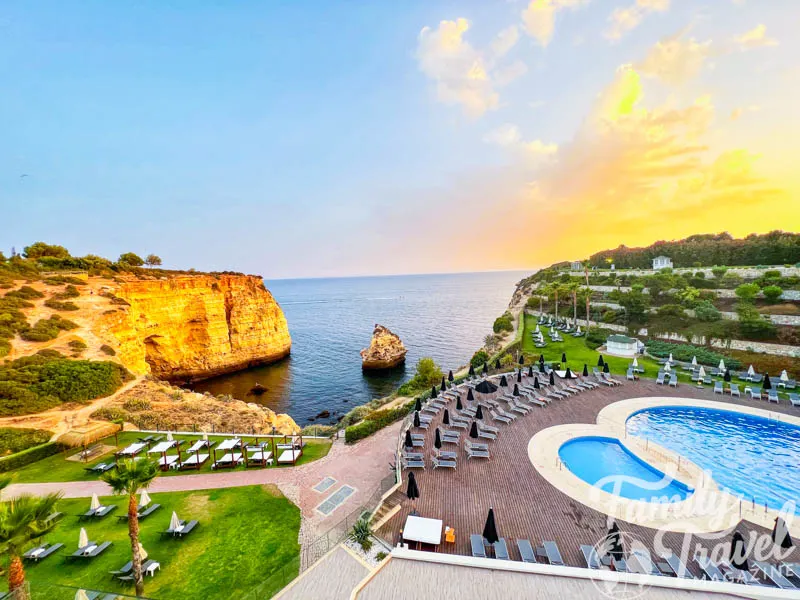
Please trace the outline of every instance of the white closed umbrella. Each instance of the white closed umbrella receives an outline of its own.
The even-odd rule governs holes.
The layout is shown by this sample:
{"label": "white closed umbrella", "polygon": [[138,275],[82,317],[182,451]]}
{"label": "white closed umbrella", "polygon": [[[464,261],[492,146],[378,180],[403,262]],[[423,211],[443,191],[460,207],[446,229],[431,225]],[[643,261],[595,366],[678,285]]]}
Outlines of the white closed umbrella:
{"label": "white closed umbrella", "polygon": [[141,560],[145,560],[148,558],[148,554],[141,543],[141,541],[138,545]]}
{"label": "white closed umbrella", "polygon": [[175,531],[173,530],[177,530],[180,527],[181,523],[179,518],[176,512],[174,511],[173,511],[170,522],[169,529]]}
{"label": "white closed umbrella", "polygon": [[577,328],[576,334],[577,333],[581,333],[581,329],[579,325]]}
{"label": "white closed umbrella", "polygon": [[698,362],[697,361],[696,356],[693,356],[692,360],[691,362],[692,366],[697,366]]}
{"label": "white closed umbrella", "polygon": [[748,375],[752,377],[755,373],[754,367],[751,364],[748,369]]}
{"label": "white closed umbrella", "polygon": [[78,590],[75,595],[74,600],[89,600],[89,599],[86,593],[83,589],[78,589]]}
{"label": "white closed umbrella", "polygon": [[703,366],[700,366],[700,367],[698,371],[698,378],[701,379],[701,380],[705,378],[706,374]]}
{"label": "white closed umbrella", "polygon": [[90,505],[90,509],[93,511],[97,511],[101,506],[99,499],[97,495],[98,494],[93,494],[91,498]]}
{"label": "white closed umbrella", "polygon": [[141,494],[140,499],[139,505],[140,507],[144,507],[148,505],[151,501],[151,499],[149,495],[146,490],[143,490]]}
{"label": "white closed umbrella", "polygon": [[723,359],[721,359],[719,363],[718,368],[723,374],[726,369],[725,364]]}
{"label": "white closed umbrella", "polygon": [[207,432],[203,432],[203,434],[202,438],[204,441],[208,441],[208,436]]}
{"label": "white closed umbrella", "polygon": [[538,334],[539,332],[540,334],[540,328],[538,324],[537,323],[534,333]]}
{"label": "white closed umbrella", "polygon": [[786,382],[788,381],[788,374],[786,370],[785,369],[781,372],[780,379],[781,381]]}
{"label": "white closed umbrella", "polygon": [[168,432],[166,437],[167,441],[171,441],[170,442],[174,441],[172,432]]}
{"label": "white closed umbrella", "polygon": [[637,357],[634,357],[632,365],[634,366],[632,367],[638,367],[638,361]]}
{"label": "white closed umbrella", "polygon": [[671,371],[671,367],[669,362],[664,365],[664,369],[666,372],[670,372]]}
{"label": "white closed umbrella", "polygon": [[673,355],[671,352],[669,355],[668,362],[671,363],[673,362]]}
{"label": "white closed umbrella", "polygon": [[83,548],[87,546],[88,544],[88,535],[85,529],[86,528],[81,528],[79,534],[78,548]]}

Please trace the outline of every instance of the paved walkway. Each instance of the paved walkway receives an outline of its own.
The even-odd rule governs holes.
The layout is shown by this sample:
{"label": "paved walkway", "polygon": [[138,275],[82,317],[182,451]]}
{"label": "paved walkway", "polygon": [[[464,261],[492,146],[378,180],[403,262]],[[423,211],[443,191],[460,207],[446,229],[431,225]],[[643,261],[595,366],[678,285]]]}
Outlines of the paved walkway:
{"label": "paved walkway", "polygon": [[[301,508],[306,536],[323,532],[353,510],[368,500],[384,478],[391,473],[390,466],[394,461],[394,451],[401,421],[354,445],[346,445],[343,440],[336,440],[326,457],[300,466],[190,475],[181,475],[156,478],[149,489],[151,493],[199,490],[270,484],[276,484],[283,494]],[[102,481],[17,484],[9,486],[2,494],[7,497],[26,493],[40,495],[52,492],[62,492],[66,498],[89,497],[93,494],[110,495],[110,488]],[[347,500],[326,517],[314,509],[344,484],[356,490]],[[326,476],[336,480],[335,484],[322,493],[312,490]]]}
{"label": "paved walkway", "polygon": [[370,572],[369,567],[340,545],[320,560],[310,569],[306,571],[279,594],[274,600],[349,600],[353,590]]}

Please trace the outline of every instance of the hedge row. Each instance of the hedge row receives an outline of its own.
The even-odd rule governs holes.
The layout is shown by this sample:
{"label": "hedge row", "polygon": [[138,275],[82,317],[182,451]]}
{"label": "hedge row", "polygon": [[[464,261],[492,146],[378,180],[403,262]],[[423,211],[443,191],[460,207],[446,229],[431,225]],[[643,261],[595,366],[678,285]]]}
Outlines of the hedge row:
{"label": "hedge row", "polygon": [[705,347],[686,344],[679,344],[653,340],[648,340],[645,344],[649,354],[656,357],[665,358],[671,353],[675,360],[687,362],[691,361],[693,357],[696,357],[699,364],[716,367],[721,359],[725,361],[726,367],[732,370],[738,370],[741,366],[740,361],[730,357],[713,351]]}
{"label": "hedge row", "polygon": [[346,443],[353,443],[370,435],[404,417],[410,413],[413,409],[415,401],[411,401],[403,405],[390,409],[376,411],[367,415],[363,421],[355,425],[350,426],[345,429],[345,439]]}
{"label": "hedge row", "polygon": [[58,453],[64,448],[61,444],[54,442],[47,442],[47,443],[27,449],[12,455],[6,457],[0,458],[0,472],[6,472],[15,470]]}

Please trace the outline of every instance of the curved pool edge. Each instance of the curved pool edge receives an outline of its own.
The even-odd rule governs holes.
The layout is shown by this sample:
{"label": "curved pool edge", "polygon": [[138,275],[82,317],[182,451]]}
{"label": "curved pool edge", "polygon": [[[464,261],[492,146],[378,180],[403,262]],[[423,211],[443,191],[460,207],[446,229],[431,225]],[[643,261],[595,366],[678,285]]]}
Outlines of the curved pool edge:
{"label": "curved pool edge", "polygon": [[[643,526],[679,532],[708,533],[735,526],[742,519],[771,530],[778,512],[771,509],[765,512],[739,503],[738,499],[724,491],[698,466],[684,457],[648,440],[644,441],[626,435],[625,423],[630,415],[639,410],[662,406],[695,407],[741,412],[774,420],[800,425],[800,418],[752,407],[736,406],[721,402],[673,397],[643,397],[617,401],[603,408],[598,414],[597,424],[577,423],[559,425],[544,429],[533,436],[528,444],[528,457],[534,467],[549,483],[574,500],[607,515]],[[558,450],[565,441],[582,436],[604,436],[618,439],[628,450],[650,465],[695,488],[694,499],[702,502],[703,497],[712,497],[725,502],[725,506],[738,507],[712,516],[705,514],[684,514],[691,499],[670,504],[663,514],[653,517],[640,512],[643,504],[645,508],[652,503],[621,498],[594,488],[559,464]],[[791,535],[800,537],[800,520],[795,520],[789,527]]]}

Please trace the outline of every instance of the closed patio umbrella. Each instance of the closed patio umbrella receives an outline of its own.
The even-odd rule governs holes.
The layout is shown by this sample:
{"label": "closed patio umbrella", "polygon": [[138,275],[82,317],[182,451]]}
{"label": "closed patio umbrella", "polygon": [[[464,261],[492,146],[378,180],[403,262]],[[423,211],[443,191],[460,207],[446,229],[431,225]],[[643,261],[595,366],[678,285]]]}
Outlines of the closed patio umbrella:
{"label": "closed patio umbrella", "polygon": [[764,377],[763,385],[763,389],[768,390],[772,389],[772,385],[768,373],[766,373]]}
{"label": "closed patio umbrella", "polygon": [[467,400],[470,401],[474,401],[474,396],[472,388],[469,388],[467,394]]}
{"label": "closed patio umbrella", "polygon": [[441,437],[439,428],[437,427],[435,431],[435,437],[434,446],[437,450],[442,448],[442,444]]}
{"label": "closed patio umbrella", "polygon": [[415,406],[415,411],[421,411],[422,409],[422,405],[421,400],[419,397],[416,399]]}
{"label": "closed patio umbrella", "polygon": [[499,357],[495,362],[495,369],[498,370],[501,368],[501,363],[500,365]]}
{"label": "closed patio umbrella", "polygon": [[513,395],[516,396],[520,396],[520,393],[518,384],[515,384],[513,390]]}
{"label": "closed patio umbrella", "polygon": [[508,387],[508,383],[505,375],[503,375],[500,380],[498,384],[502,387]]}
{"label": "closed patio umbrella", "polygon": [[698,371],[698,379],[702,380],[704,379],[706,375],[705,370],[703,366],[700,366],[699,370]]}
{"label": "closed patio umbrella", "polygon": [[431,392],[431,399],[439,397],[438,396],[438,392],[436,386],[433,386]]}
{"label": "closed patio umbrella", "polygon": [[756,374],[753,366],[752,364],[748,367],[747,374],[751,377]]}
{"label": "closed patio umbrella", "polygon": [[731,373],[729,369],[727,369],[724,374],[723,379],[725,382],[729,382],[732,380]]}
{"label": "closed patio umbrella", "polygon": [[208,436],[207,432],[203,432],[203,434],[202,438],[204,441],[208,441]]}
{"label": "closed patio umbrella", "polygon": [[447,390],[445,377],[443,375],[440,387],[441,391],[443,392]]}
{"label": "closed patio umbrella", "polygon": [[535,328],[534,333],[538,334],[539,332],[540,334],[540,328],[538,324],[537,324]]}
{"label": "closed patio umbrella", "polygon": [[139,503],[139,507],[146,507],[151,501],[151,499],[149,495],[146,490],[142,490]]}
{"label": "closed patio umbrella", "polygon": [[470,365],[469,371],[468,372],[468,376],[470,377],[474,377],[476,376],[475,371],[475,369],[473,365]]}
{"label": "closed patio umbrella", "polygon": [[450,424],[450,419],[449,410],[445,409],[442,422],[445,426]]}
{"label": "closed patio umbrella", "polygon": [[415,476],[413,472],[409,472],[408,480],[408,484],[406,494],[409,499],[414,500],[420,497],[419,490],[416,481]]}
{"label": "closed patio umbrella", "polygon": [[490,507],[487,517],[485,525],[483,531],[483,536],[486,541],[491,544],[496,543],[499,539],[495,519],[493,508]]}
{"label": "closed patio umbrella", "polygon": [[555,383],[555,378],[554,371],[551,371],[549,375],[549,381],[550,385],[554,385]]}
{"label": "closed patio umbrella", "polygon": [[673,355],[671,352],[669,355],[668,362],[671,363],[673,362]]}
{"label": "closed patio umbrella", "polygon": [[169,526],[169,530],[174,531],[180,528],[181,524],[181,521],[175,511],[173,511],[172,514]]}
{"label": "closed patio umbrella", "polygon": [[534,389],[540,389],[540,385],[539,381],[538,376],[535,376],[534,379],[534,383],[533,385]]}
{"label": "closed patio umbrella", "polygon": [[522,371],[521,368],[518,372],[517,377],[517,382],[520,383],[522,382]]}
{"label": "closed patio umbrella", "polygon": [[413,424],[415,428],[419,428],[420,426],[420,415],[419,411],[415,411],[414,414],[413,420]]}
{"label": "closed patio umbrella", "polygon": [[693,355],[691,363],[693,367],[694,366],[697,366],[698,363],[695,355],[694,357]]}
{"label": "closed patio umbrella", "polygon": [[782,517],[779,516],[775,518],[775,525],[772,532],[771,537],[774,543],[781,548],[787,549],[792,548],[794,544],[789,532],[787,525]]}
{"label": "closed patio umbrella", "polygon": [[85,528],[81,528],[79,532],[78,548],[83,548],[87,546],[89,542],[88,539],[88,535]]}
{"label": "closed patio umbrella", "polygon": [[572,379],[573,377],[572,373],[569,367],[570,366],[567,366],[565,376],[566,379]]}
{"label": "closed patio umbrella", "polygon": [[671,371],[671,367],[669,362],[667,362],[666,364],[665,362],[664,368],[665,372],[669,372]]}
{"label": "closed patio umbrella", "polygon": [[533,366],[529,364],[527,376],[530,377],[532,377],[534,373],[533,370]]}
{"label": "closed patio umbrella", "polygon": [[624,555],[624,550],[620,531],[616,522],[614,520],[607,533],[604,546],[608,554],[617,560],[622,560]]}
{"label": "closed patio umbrella", "polygon": [[458,396],[456,402],[456,409],[460,411],[461,410],[463,410],[463,407],[460,396]]}
{"label": "closed patio umbrella", "polygon": [[94,511],[98,510],[101,506],[99,499],[97,495],[98,494],[92,494],[90,502],[90,510]]}
{"label": "closed patio umbrella", "polygon": [[488,367],[487,363],[484,363],[482,370],[482,375],[484,375],[484,376],[488,374]]}
{"label": "closed patio umbrella", "polygon": [[409,448],[413,447],[413,442],[411,436],[410,430],[406,430],[404,444],[405,448]]}
{"label": "closed patio umbrella", "polygon": [[783,369],[780,375],[780,381],[784,382],[784,383],[788,381],[789,379],[788,374],[786,369]]}
{"label": "closed patio umbrella", "polygon": [[604,363],[603,370],[603,372],[607,374],[610,373],[610,369],[608,363]]}
{"label": "closed patio umbrella", "polygon": [[488,394],[496,392],[498,388],[495,384],[488,380],[484,380],[480,382],[475,386],[475,391],[484,394]]}
{"label": "closed patio umbrella", "polygon": [[588,365],[586,364],[584,364],[582,375],[585,377],[586,377],[589,375],[588,370]]}
{"label": "closed patio umbrella", "polygon": [[168,432],[166,438],[167,441],[174,441],[173,435],[172,432]]}
{"label": "closed patio umbrella", "polygon": [[483,420],[483,416],[482,405],[478,404],[475,418],[479,420]]}
{"label": "closed patio umbrella", "polygon": [[561,363],[566,363],[567,361],[566,354],[562,352]]}
{"label": "closed patio umbrella", "polygon": [[635,368],[638,368],[638,358],[636,357],[635,356],[632,362],[632,366]]}
{"label": "closed patio umbrella", "polygon": [[470,437],[474,439],[478,439],[479,437],[478,429],[477,425],[477,421],[473,421],[471,426],[470,433]]}
{"label": "closed patio umbrella", "polygon": [[75,595],[74,600],[89,600],[87,593],[82,589],[78,589]]}
{"label": "closed patio umbrella", "polygon": [[450,370],[448,374],[448,381],[453,382],[454,380],[454,375],[452,370]]}
{"label": "closed patio umbrella", "polygon": [[720,361],[718,367],[718,368],[720,372],[724,372],[726,369],[724,361],[724,359],[720,359]]}
{"label": "closed patio umbrella", "polygon": [[146,551],[141,543],[141,542],[138,545],[139,550],[141,558],[143,561],[147,559],[148,555],[147,551]]}
{"label": "closed patio umbrella", "polygon": [[538,361],[541,364],[539,365],[544,365],[545,359],[543,355],[544,354],[540,354]]}
{"label": "closed patio umbrella", "polygon": [[597,366],[602,368],[604,365],[604,361],[602,355],[599,355]]}
{"label": "closed patio umbrella", "polygon": [[731,544],[730,561],[735,568],[742,570],[749,570],[749,566],[747,558],[748,550],[743,536],[737,529],[732,536]]}
{"label": "closed patio umbrella", "polygon": [[525,359],[524,360],[524,356],[521,352],[519,356],[518,362],[520,365],[524,365]]}

